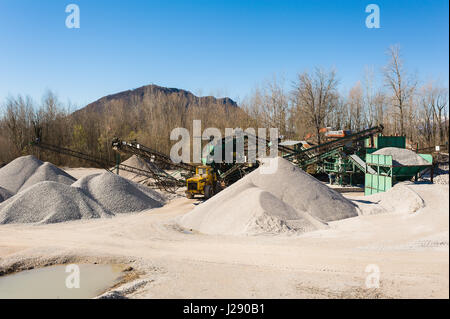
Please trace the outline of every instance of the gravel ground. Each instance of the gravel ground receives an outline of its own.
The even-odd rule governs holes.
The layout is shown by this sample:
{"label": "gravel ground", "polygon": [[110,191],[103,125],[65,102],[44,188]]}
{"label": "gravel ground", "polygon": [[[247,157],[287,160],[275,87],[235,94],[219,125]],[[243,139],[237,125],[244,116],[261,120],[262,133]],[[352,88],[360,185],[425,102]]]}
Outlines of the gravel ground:
{"label": "gravel ground", "polygon": [[[424,200],[425,206],[414,213],[398,214],[386,212],[382,214],[357,216],[329,223],[329,228],[297,235],[228,236],[224,235],[207,235],[181,231],[172,224],[174,219],[189,213],[198,204],[197,200],[179,198],[160,208],[137,214],[127,214],[105,219],[92,219],[36,226],[28,224],[0,225],[0,274],[36,267],[68,263],[126,263],[138,271],[140,277],[126,285],[113,288],[109,297],[148,298],[441,298],[449,299],[448,211],[448,185],[415,184],[407,186]],[[367,279],[373,279],[374,267],[379,271],[380,288],[367,288]],[[358,195],[357,200],[365,200]]]}

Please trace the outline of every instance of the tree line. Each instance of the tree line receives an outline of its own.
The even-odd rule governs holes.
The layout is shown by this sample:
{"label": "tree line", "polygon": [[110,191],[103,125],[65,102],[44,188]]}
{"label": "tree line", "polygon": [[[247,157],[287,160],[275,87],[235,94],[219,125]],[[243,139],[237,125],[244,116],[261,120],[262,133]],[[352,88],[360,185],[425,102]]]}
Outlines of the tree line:
{"label": "tree line", "polygon": [[[169,138],[172,128],[182,127],[192,130],[192,120],[197,119],[202,120],[202,127],[217,127],[223,131],[227,127],[255,128],[262,127],[276,127],[285,138],[302,140],[310,136],[316,144],[325,140],[321,128],[330,127],[335,130],[347,130],[358,131],[383,123],[385,135],[404,135],[413,144],[421,148],[448,143],[449,124],[448,101],[448,88],[435,81],[420,84],[417,76],[406,69],[399,46],[391,46],[388,51],[388,58],[385,67],[378,73],[366,67],[363,78],[346,93],[339,91],[340,80],[336,70],[318,67],[300,73],[291,81],[275,77],[256,88],[237,108],[210,101],[188,106],[182,93],[164,94],[156,92],[135,100],[116,100],[109,102],[105,112],[75,112],[72,105],[62,103],[52,91],[45,92],[41,102],[37,103],[28,96],[9,97],[3,102],[0,118],[0,163],[10,161],[18,156],[33,154],[58,165],[77,166],[90,166],[91,164],[78,159],[33,148],[30,144],[39,132],[45,142],[114,161],[114,153],[110,145],[112,138],[117,137],[127,140],[137,140],[143,144],[168,154],[173,143]],[[375,80],[377,74],[383,78],[383,84],[376,86]]]}
{"label": "tree line", "polygon": [[253,125],[264,127],[278,127],[281,134],[290,139],[302,139],[312,134],[318,144],[324,140],[321,128],[330,127],[334,130],[344,130],[359,131],[383,123],[385,135],[406,136],[411,143],[422,148],[448,143],[449,124],[448,101],[448,88],[436,81],[430,81],[420,85],[418,77],[406,69],[399,46],[391,46],[387,52],[388,61],[379,73],[383,80],[379,86],[375,85],[376,72],[369,68],[365,68],[363,79],[355,84],[346,94],[339,91],[339,78],[336,70],[317,67],[312,70],[299,73],[295,79],[289,83],[282,79],[275,77],[256,89],[253,93],[242,105],[246,112],[253,121]]}

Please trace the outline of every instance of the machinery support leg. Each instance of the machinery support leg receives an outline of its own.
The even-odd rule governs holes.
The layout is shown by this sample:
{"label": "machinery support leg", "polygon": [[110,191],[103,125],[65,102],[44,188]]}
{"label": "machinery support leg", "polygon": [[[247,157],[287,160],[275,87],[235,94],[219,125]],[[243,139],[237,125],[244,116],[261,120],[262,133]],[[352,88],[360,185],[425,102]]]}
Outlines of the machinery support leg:
{"label": "machinery support leg", "polygon": [[116,155],[116,174],[119,175],[119,166],[121,161],[120,158],[120,153],[117,152]]}
{"label": "machinery support leg", "polygon": [[431,167],[430,174],[430,179],[432,184],[433,184],[434,170],[435,165],[434,163]]}

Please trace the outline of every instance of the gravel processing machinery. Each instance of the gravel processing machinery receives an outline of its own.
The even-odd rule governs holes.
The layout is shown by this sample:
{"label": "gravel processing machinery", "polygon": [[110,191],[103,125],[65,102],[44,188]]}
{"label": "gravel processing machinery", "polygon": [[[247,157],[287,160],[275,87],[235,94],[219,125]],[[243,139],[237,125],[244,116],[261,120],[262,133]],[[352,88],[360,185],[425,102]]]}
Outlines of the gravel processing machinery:
{"label": "gravel processing machinery", "polygon": [[184,182],[181,182],[162,173],[158,170],[152,169],[142,169],[120,163],[120,154],[117,154],[116,161],[112,161],[108,159],[102,158],[70,149],[46,143],[37,138],[36,140],[30,143],[31,146],[37,148],[73,157],[87,161],[110,172],[115,171],[118,175],[120,170],[128,172],[148,178],[147,185],[150,186],[171,192],[175,192],[177,187],[184,186]]}

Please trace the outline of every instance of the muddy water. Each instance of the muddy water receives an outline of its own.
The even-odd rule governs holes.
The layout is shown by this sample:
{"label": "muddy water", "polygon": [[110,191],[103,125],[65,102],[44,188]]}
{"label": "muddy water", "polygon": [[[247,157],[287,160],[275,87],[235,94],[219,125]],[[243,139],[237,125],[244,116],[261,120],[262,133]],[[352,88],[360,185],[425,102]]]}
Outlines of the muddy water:
{"label": "muddy water", "polygon": [[113,265],[78,264],[79,273],[76,267],[68,267],[64,265],[53,266],[25,271],[15,274],[0,277],[0,299],[14,299],[18,298],[25,299],[35,298],[42,299],[73,299],[92,298],[97,296],[116,284],[120,280],[122,267]]}

